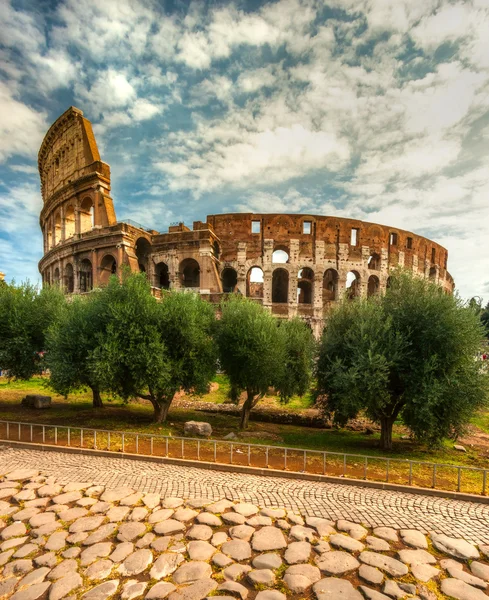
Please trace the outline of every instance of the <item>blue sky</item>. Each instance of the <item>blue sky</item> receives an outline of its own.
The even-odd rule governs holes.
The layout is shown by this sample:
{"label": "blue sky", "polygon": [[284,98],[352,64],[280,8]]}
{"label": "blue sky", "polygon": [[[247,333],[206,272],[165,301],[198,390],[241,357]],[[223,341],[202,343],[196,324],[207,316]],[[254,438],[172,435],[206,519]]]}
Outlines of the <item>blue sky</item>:
{"label": "blue sky", "polygon": [[50,124],[71,105],[78,106],[93,123],[103,160],[111,164],[114,204],[118,219],[131,219],[164,232],[170,222],[199,220],[212,213],[233,211],[302,212],[352,217],[408,229],[436,240],[449,249],[449,268],[463,297],[489,296],[489,8],[488,0],[295,0],[226,2],[131,0],[0,0],[0,268],[9,279],[38,281],[37,263],[43,249],[38,220],[41,205],[36,160],[39,145]]}

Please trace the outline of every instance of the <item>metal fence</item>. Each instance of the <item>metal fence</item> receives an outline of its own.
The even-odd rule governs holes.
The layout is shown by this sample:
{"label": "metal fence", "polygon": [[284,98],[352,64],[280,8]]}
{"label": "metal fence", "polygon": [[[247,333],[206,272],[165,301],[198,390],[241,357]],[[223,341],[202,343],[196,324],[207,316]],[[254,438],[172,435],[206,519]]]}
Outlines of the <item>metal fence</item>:
{"label": "metal fence", "polygon": [[0,420],[0,441],[17,441],[64,447],[109,451],[115,454],[128,453],[139,455],[202,461],[226,465],[236,465],[279,470],[290,472],[332,476],[446,490],[486,495],[488,469],[411,460],[268,445],[254,444],[233,440],[219,440],[169,436],[44,424],[6,421]]}

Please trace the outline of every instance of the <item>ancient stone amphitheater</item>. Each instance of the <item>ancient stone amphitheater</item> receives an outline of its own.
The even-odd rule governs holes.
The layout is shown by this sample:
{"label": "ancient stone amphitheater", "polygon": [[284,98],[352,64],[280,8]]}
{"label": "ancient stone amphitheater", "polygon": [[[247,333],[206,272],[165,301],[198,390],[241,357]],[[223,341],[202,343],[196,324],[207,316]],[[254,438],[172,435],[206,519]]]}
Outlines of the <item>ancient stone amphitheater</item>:
{"label": "ancient stone amphitheater", "polygon": [[70,107],[49,129],[40,148],[38,162],[43,200],[40,222],[44,240],[44,255],[39,265],[44,284],[61,284],[68,293],[84,293],[103,284],[125,264],[133,271],[146,271],[156,296],[163,289],[184,289],[197,292],[214,303],[224,294],[235,292],[254,298],[283,319],[297,315],[308,321],[315,332],[320,333],[324,315],[333,303],[345,293],[351,296],[378,294],[389,285],[389,272],[399,265],[438,283],[448,292],[453,292],[454,282],[447,270],[447,250],[436,243],[407,231],[351,219],[303,214],[221,214],[208,216],[205,222],[196,220],[191,229],[182,223],[171,225],[164,234],[130,221],[117,221],[110,193],[110,167],[101,160],[91,125],[80,110]]}

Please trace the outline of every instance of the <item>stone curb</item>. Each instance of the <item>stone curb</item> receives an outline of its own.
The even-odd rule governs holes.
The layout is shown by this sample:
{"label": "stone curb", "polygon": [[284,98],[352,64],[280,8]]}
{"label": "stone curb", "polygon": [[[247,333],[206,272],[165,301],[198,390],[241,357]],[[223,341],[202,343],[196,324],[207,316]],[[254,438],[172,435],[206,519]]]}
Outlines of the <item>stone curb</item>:
{"label": "stone curb", "polygon": [[89,449],[14,441],[0,439],[0,443],[12,447],[69,453],[112,458],[120,458],[191,467],[210,470],[248,474],[258,476],[262,476],[329,483],[335,484],[400,492],[417,495],[433,496],[447,499],[485,504],[489,504],[489,496],[471,494],[397,484],[313,474],[260,468],[241,465],[232,465],[185,459],[173,458]]}

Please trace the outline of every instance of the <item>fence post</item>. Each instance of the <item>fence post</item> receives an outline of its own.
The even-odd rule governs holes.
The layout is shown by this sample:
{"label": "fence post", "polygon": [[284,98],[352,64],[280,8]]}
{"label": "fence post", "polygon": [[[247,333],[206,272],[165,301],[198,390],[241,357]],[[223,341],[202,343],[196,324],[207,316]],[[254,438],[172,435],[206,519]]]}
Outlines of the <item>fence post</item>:
{"label": "fence post", "polygon": [[32,443],[33,439],[33,427],[31,424],[30,429],[30,440]]}
{"label": "fence post", "polygon": [[166,438],[166,455],[167,459],[169,455],[169,440],[167,436]]}
{"label": "fence post", "polygon": [[136,434],[136,454],[139,454],[139,436],[140,435]]}
{"label": "fence post", "polygon": [[433,464],[433,470],[432,487],[435,488],[436,486],[436,464]]}
{"label": "fence post", "polygon": [[409,485],[412,485],[412,468],[413,464],[412,461],[409,461]]}
{"label": "fence post", "polygon": [[67,430],[67,443],[69,448],[71,444],[70,439],[71,441],[70,428],[71,427],[68,427]]}
{"label": "fence post", "polygon": [[83,428],[81,428],[80,431],[80,447],[83,448]]}
{"label": "fence post", "polygon": [[367,480],[367,474],[368,462],[368,458],[369,457],[365,456],[364,471],[364,479]]}
{"label": "fence post", "polygon": [[94,449],[97,449],[97,431],[95,430],[93,430],[94,436]]}
{"label": "fence post", "polygon": [[109,430],[108,435],[108,451],[110,451],[111,435]]}
{"label": "fence post", "polygon": [[200,440],[198,440],[197,447],[197,457],[200,462]]}
{"label": "fence post", "polygon": [[327,474],[326,473],[326,454],[327,453],[323,452],[323,475]]}
{"label": "fence post", "polygon": [[307,452],[308,451],[304,450],[303,465],[303,471],[305,474],[306,470],[307,458],[306,459]]}
{"label": "fence post", "polygon": [[486,484],[487,472],[484,468],[483,477],[483,487],[482,494],[485,495],[486,495]]}
{"label": "fence post", "polygon": [[57,432],[57,426],[55,426],[55,445],[57,445],[57,437],[58,439]]}
{"label": "fence post", "polygon": [[287,448],[285,448],[284,457],[284,469],[286,472],[287,468]]}
{"label": "fence post", "polygon": [[266,466],[268,469],[269,465],[269,448],[267,445],[266,450]]}
{"label": "fence post", "polygon": [[251,464],[251,444],[249,444],[248,449],[248,466],[252,465]]}
{"label": "fence post", "polygon": [[459,465],[458,470],[458,478],[457,487],[457,491],[460,492],[461,488],[461,469]]}
{"label": "fence post", "polygon": [[153,436],[151,436],[150,441],[150,454],[153,455]]}
{"label": "fence post", "polygon": [[387,459],[386,464],[386,482],[389,482],[389,473],[390,461],[391,460]]}
{"label": "fence post", "polygon": [[214,461],[216,464],[217,460],[217,447],[216,447],[217,445],[215,441],[214,442]]}
{"label": "fence post", "polygon": [[233,445],[231,442],[230,447],[230,464],[233,464]]}
{"label": "fence post", "polygon": [[125,435],[126,434],[122,433],[122,453],[124,453],[125,449]]}
{"label": "fence post", "polygon": [[18,426],[18,438],[20,442],[21,440],[21,424],[19,421]]}
{"label": "fence post", "polygon": [[181,449],[182,459],[184,459],[184,440],[182,437],[181,444]]}
{"label": "fence post", "polygon": [[343,465],[343,477],[347,476],[346,475],[346,465],[347,461],[346,458],[346,454],[344,454]]}

